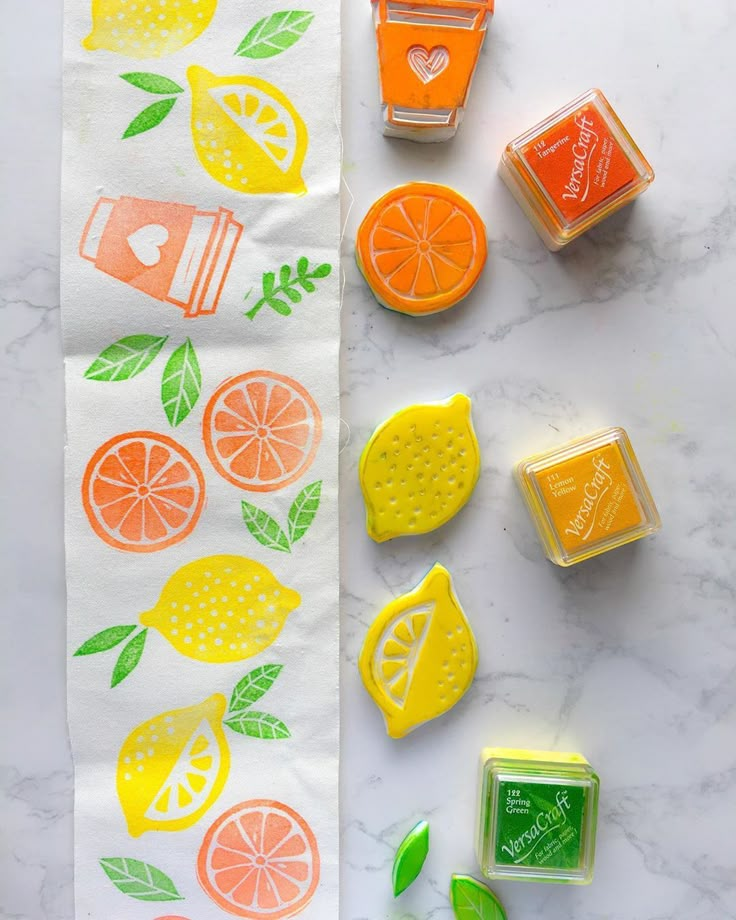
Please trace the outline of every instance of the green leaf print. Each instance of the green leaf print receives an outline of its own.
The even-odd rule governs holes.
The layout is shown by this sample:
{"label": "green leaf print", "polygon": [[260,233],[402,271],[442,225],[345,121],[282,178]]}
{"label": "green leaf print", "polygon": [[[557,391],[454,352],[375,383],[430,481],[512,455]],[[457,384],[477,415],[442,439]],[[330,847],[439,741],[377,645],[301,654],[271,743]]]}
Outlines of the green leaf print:
{"label": "green leaf print", "polygon": [[111,627],[96,634],[81,645],[74,654],[74,656],[84,656],[110,650],[126,639],[131,633],[137,629],[137,625],[126,625],[122,626]]}
{"label": "green leaf print", "polygon": [[140,661],[145,645],[148,629],[143,629],[129,641],[120,654],[114,668],[111,680],[111,688],[115,687],[125,679],[133,671]]}
{"label": "green leaf print", "polygon": [[275,519],[266,512],[244,500],[241,503],[243,519],[251,535],[262,545],[268,548],[287,553],[291,551],[289,540]]}
{"label": "green leaf print", "polygon": [[281,673],[283,666],[275,664],[268,664],[255,669],[242,678],[234,688],[229,705],[229,711],[234,713],[246,709],[263,696],[271,687]]}
{"label": "green leaf print", "polygon": [[149,864],[135,859],[123,858],[105,858],[100,860],[100,865],[107,876],[122,893],[138,900],[151,902],[183,900],[172,880],[164,872]]}
{"label": "green leaf print", "polygon": [[202,379],[197,354],[191,341],[188,337],[183,344],[173,351],[164,369],[161,388],[161,397],[164,410],[172,427],[178,426],[190,413],[197,401],[201,392]]}
{"label": "green leaf print", "polygon": [[295,44],[306,31],[314,18],[314,13],[294,10],[276,12],[258,21],[244,38],[234,54],[253,59],[269,58],[280,54]]}
{"label": "green leaf print", "polygon": [[288,729],[284,723],[274,716],[264,713],[251,710],[245,710],[230,714],[223,723],[233,730],[241,734],[266,740],[281,740],[291,737]]}
{"label": "green leaf print", "polygon": [[142,334],[123,337],[105,348],[85,372],[84,377],[91,380],[108,381],[124,381],[136,376],[146,369],[158,355],[169,336],[158,336]]}
{"label": "green leaf print", "polygon": [[170,112],[177,101],[176,97],[160,100],[147,107],[134,118],[128,126],[122,136],[124,140],[147,131],[159,125],[166,117]]}
{"label": "green leaf print", "polygon": [[[295,269],[284,263],[279,270],[279,285],[276,284],[276,273],[271,271],[262,275],[262,295],[245,315],[248,319],[253,320],[263,306],[268,306],[277,313],[284,316],[290,316],[293,310],[287,300],[296,305],[302,301],[303,296],[299,289],[308,295],[317,289],[313,281],[328,277],[332,271],[332,266],[326,263],[319,264],[310,270],[309,261],[306,257],[299,257]],[[245,300],[250,296],[250,292],[246,295]]]}
{"label": "green leaf print", "polygon": [[450,898],[456,920],[506,920],[505,910],[492,891],[486,886],[469,876],[453,875],[450,888]]}
{"label": "green leaf print", "polygon": [[288,513],[288,523],[289,539],[292,544],[300,540],[311,526],[320,504],[322,481],[316,481],[306,486],[295,499]]}
{"label": "green leaf print", "polygon": [[121,78],[136,87],[152,94],[167,95],[179,93],[183,93],[184,89],[172,80],[164,76],[145,72],[130,72],[132,73],[120,74]]}

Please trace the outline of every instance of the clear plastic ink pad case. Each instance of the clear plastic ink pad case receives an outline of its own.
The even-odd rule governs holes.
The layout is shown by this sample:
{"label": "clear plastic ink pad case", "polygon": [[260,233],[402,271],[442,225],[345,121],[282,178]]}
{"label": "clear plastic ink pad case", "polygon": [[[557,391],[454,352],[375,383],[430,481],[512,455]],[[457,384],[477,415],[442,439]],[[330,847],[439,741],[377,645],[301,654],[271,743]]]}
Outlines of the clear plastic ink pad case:
{"label": "clear plastic ink pad case", "polygon": [[548,558],[559,566],[568,566],[652,534],[662,528],[658,512],[626,432],[620,428],[608,428],[549,451],[523,460],[516,466],[516,478]]}
{"label": "clear plastic ink pad case", "polygon": [[581,754],[496,748],[487,748],[482,751],[477,856],[481,870],[487,878],[583,885],[591,882],[594,866],[599,780],[588,762]]}
{"label": "clear plastic ink pad case", "polygon": [[654,181],[654,172],[600,89],[591,89],[510,143],[504,151],[499,169],[500,175],[550,250],[558,250],[637,197]]}

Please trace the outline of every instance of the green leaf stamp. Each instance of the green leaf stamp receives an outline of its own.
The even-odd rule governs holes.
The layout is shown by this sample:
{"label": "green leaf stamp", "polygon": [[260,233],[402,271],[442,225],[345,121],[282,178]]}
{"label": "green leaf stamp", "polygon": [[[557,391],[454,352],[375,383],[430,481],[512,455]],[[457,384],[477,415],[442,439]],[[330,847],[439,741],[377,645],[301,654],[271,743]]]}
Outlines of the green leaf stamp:
{"label": "green leaf stamp", "polygon": [[[262,295],[245,315],[248,319],[253,320],[263,306],[268,306],[278,314],[288,317],[292,312],[291,305],[301,303],[304,293],[309,294],[316,292],[315,281],[328,277],[332,271],[332,266],[327,263],[318,264],[311,269],[307,257],[299,257],[295,269],[286,264],[281,266],[277,285],[275,272],[265,272],[262,277]],[[250,292],[246,295],[245,300],[250,296]]]}
{"label": "green leaf stamp", "polygon": [[180,86],[172,80],[164,76],[145,72],[132,72],[125,74],[121,74],[121,78],[132,85],[151,94],[166,95],[176,94],[184,92],[184,88]]}
{"label": "green leaf stamp", "polygon": [[161,390],[161,398],[164,410],[171,426],[176,427],[189,415],[199,398],[202,385],[201,373],[197,355],[191,340],[187,338],[184,343],[173,351],[163,371]]}
{"label": "green leaf stamp", "polygon": [[122,893],[137,900],[149,902],[178,901],[183,899],[172,880],[162,871],[151,865],[136,859],[112,857],[100,859],[100,865],[107,876]]}
{"label": "green leaf stamp", "polygon": [[166,118],[173,108],[179,96],[184,90],[181,86],[168,78],[157,74],[142,72],[133,72],[120,75],[122,79],[133,86],[150,94],[168,96],[155,102],[144,109],[131,121],[122,136],[124,140],[143,133],[156,127]]}
{"label": "green leaf stamp", "polygon": [[303,538],[311,526],[319,508],[321,497],[322,480],[307,485],[296,497],[288,512],[286,529],[282,528],[278,521],[262,509],[245,500],[240,503],[244,522],[249,532],[262,546],[276,551],[290,553],[294,544]]}
{"label": "green leaf stamp", "polygon": [[252,59],[264,59],[278,55],[292,46],[303,36],[314,18],[314,14],[310,12],[293,10],[276,12],[258,21],[247,34],[235,52],[236,55]]}
{"label": "green leaf stamp", "polygon": [[496,896],[488,887],[469,876],[454,874],[451,879],[450,890],[450,899],[454,914],[455,920],[507,920],[506,913],[502,905]]}
{"label": "green leaf stamp", "polygon": [[284,723],[274,716],[265,713],[248,710],[234,714],[225,719],[224,724],[237,733],[266,740],[276,740],[290,738],[290,732]]}
{"label": "green leaf stamp", "polygon": [[406,836],[397,849],[393,864],[392,879],[394,897],[398,897],[413,883],[420,874],[429,851],[429,826],[427,821],[420,821]]}
{"label": "green leaf stamp", "polygon": [[283,665],[269,664],[255,669],[247,674],[234,688],[229,705],[229,711],[234,712],[247,708],[262,697],[271,687],[282,671]]}

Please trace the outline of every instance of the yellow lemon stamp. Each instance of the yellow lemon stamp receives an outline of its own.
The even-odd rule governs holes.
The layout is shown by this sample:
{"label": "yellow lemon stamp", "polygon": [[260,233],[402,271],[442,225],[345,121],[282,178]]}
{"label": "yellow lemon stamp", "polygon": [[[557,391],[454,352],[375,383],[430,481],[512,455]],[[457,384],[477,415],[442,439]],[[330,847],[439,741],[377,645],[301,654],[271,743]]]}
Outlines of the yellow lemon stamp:
{"label": "yellow lemon stamp", "polygon": [[217,7],[217,0],[157,0],[154,13],[150,5],[142,2],[132,3],[127,0],[92,0],[93,31],[82,42],[83,47],[91,51],[102,49],[139,59],[166,56],[179,50],[200,36],[211,22]]}
{"label": "yellow lemon stamp", "polygon": [[443,402],[412,405],[398,412],[378,427],[364,448],[359,465],[359,477],[366,507],[366,525],[369,536],[378,543],[400,536],[428,533],[440,527],[452,518],[468,501],[480,475],[480,451],[471,420],[471,400],[463,394],[457,394]]}
{"label": "yellow lemon stamp", "polygon": [[201,66],[192,66],[186,71],[192,93],[192,138],[197,157],[204,168],[213,179],[233,190],[247,194],[282,193],[304,194],[307,190],[301,172],[308,145],[308,134],[304,122],[286,95],[273,85],[259,78],[240,75],[218,77]]}
{"label": "yellow lemon stamp", "polygon": [[454,592],[450,574],[442,565],[436,564],[417,587],[389,603],[369,627],[359,658],[359,670],[366,689],[383,713],[388,734],[393,738],[401,738],[422,724],[445,713],[459,701],[471,685],[477,666],[478,654],[473,632]]}
{"label": "yellow lemon stamp", "polygon": [[154,628],[181,654],[197,661],[220,664],[245,660],[262,652],[273,643],[281,631],[287,618],[302,602],[297,592],[281,584],[266,566],[245,557],[230,555],[217,555],[199,559],[181,566],[166,582],[155,606],[141,615],[138,624],[114,626],[94,635],[74,652],[77,657],[99,653],[123,645],[113,671],[111,686],[116,686],[130,674],[138,664],[143,653],[149,628]]}
{"label": "yellow lemon stamp", "polygon": [[228,778],[230,767],[230,750],[223,726],[239,734],[266,740],[288,739],[291,733],[281,719],[253,707],[271,687],[282,670],[282,665],[270,664],[258,668],[245,675],[234,688],[229,703],[222,694],[215,694],[197,705],[161,713],[135,727],[124,741],[119,754],[116,783],[119,800],[131,836],[137,837],[148,831],[179,831],[193,826],[218,798]]}

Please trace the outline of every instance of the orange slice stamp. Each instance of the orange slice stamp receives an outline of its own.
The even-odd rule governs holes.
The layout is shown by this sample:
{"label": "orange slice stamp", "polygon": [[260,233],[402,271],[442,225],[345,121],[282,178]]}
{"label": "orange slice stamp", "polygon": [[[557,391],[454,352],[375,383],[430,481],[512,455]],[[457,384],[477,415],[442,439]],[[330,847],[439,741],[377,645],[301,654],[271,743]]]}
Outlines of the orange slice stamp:
{"label": "orange slice stamp", "polygon": [[310,827],[295,810],[279,802],[264,800],[252,800],[235,806],[218,818],[207,832],[201,846],[197,862],[198,879],[206,894],[223,910],[233,915],[251,920],[282,920],[299,914],[313,897],[319,881],[320,860],[316,839]]}
{"label": "orange slice stamp", "polygon": [[486,230],[482,220],[471,204],[451,188],[431,183],[411,183],[393,189],[373,204],[359,228],[356,241],[356,258],[359,267],[379,303],[392,310],[415,316],[432,314],[453,307],[472,290],[485,266],[487,255]]}
{"label": "orange slice stamp", "polygon": [[224,381],[211,397],[204,413],[203,437],[208,457],[219,474],[243,490],[262,492],[280,489],[297,480],[313,462],[321,437],[322,425],[320,412],[313,398],[303,386],[292,378],[268,371],[257,370]]}
{"label": "orange slice stamp", "polygon": [[188,451],[170,437],[149,431],[137,431],[116,436],[100,446],[89,461],[82,481],[82,502],[92,528],[101,539],[116,549],[137,552],[154,552],[180,542],[192,532],[201,514],[205,496],[205,482],[200,468]]}

